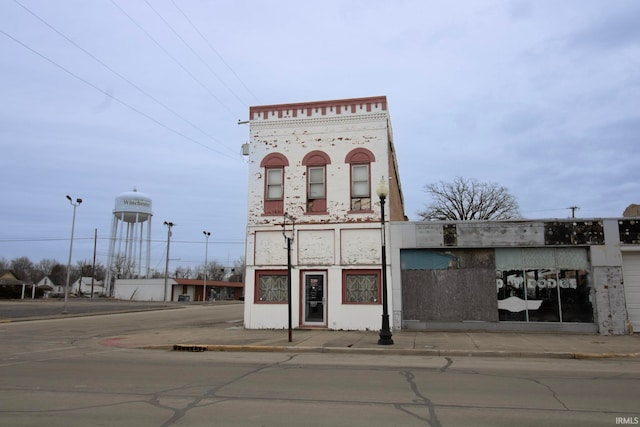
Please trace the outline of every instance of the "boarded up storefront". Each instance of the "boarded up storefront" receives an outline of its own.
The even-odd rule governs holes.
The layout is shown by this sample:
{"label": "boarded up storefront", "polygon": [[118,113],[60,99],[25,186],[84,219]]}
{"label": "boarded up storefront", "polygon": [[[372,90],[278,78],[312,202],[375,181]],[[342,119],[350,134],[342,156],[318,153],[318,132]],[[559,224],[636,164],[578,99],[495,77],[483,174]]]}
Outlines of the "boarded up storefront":
{"label": "boarded up storefront", "polygon": [[451,322],[474,321],[494,322],[498,320],[498,310],[496,297],[495,262],[494,249],[467,249],[445,250],[410,249],[401,251],[403,316],[405,320],[419,322]]}
{"label": "boarded up storefront", "polygon": [[[629,231],[627,222],[619,232],[616,220],[574,220],[524,221],[478,221],[394,223],[392,260],[394,291],[398,297],[394,306],[394,315],[406,329],[440,330],[472,330],[598,332],[605,334],[622,334],[628,331],[619,243],[628,244],[621,238],[628,235],[635,240],[628,245],[638,245],[640,233]],[[633,276],[633,266],[627,266],[627,275]]]}

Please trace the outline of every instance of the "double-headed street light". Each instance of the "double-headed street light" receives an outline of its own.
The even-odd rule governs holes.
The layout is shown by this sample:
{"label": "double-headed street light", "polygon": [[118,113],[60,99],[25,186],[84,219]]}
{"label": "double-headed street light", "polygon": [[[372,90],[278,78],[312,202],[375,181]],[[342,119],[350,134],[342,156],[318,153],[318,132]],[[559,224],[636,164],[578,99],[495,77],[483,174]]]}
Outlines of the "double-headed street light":
{"label": "double-headed street light", "polygon": [[72,252],[74,236],[75,221],[76,211],[77,206],[81,204],[83,199],[77,198],[74,204],[72,197],[68,195],[65,196],[73,207],[73,214],[72,223],[70,244],[68,262],[67,264],[66,281],[64,293],[64,305],[63,309],[62,314],[67,314],[68,291],[70,283],[70,272],[72,256]]}
{"label": "double-headed street light", "polygon": [[382,326],[379,335],[378,345],[393,345],[392,334],[390,328],[388,308],[387,289],[386,252],[386,246],[385,213],[384,208],[385,200],[389,192],[389,188],[383,176],[377,187],[376,192],[380,199],[381,213],[381,234],[382,278],[382,304],[383,308],[382,321]]}
{"label": "double-headed street light", "polygon": [[204,302],[206,299],[206,289],[207,275],[208,267],[207,269],[208,255],[208,241],[211,234],[211,233],[207,231],[202,231],[205,236],[206,242],[205,253],[204,272],[203,293],[202,301]]}

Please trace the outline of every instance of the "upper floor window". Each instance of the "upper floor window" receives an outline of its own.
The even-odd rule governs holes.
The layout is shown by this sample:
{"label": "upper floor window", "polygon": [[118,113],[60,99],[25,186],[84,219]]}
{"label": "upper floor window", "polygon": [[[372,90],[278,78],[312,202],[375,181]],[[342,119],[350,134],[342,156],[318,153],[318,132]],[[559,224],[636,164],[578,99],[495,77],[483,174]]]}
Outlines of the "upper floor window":
{"label": "upper floor window", "polygon": [[259,165],[264,168],[265,183],[264,196],[264,215],[280,215],[284,213],[284,178],[285,166],[289,165],[286,157],[279,153],[273,153],[266,156]]}
{"label": "upper floor window", "polygon": [[302,165],[307,166],[307,196],[306,213],[327,213],[327,204],[326,200],[327,196],[326,181],[326,165],[331,163],[328,155],[321,151],[312,151],[305,156],[302,161]]}
{"label": "upper floor window", "polygon": [[283,200],[283,174],[284,170],[281,168],[270,168],[266,170],[267,181],[266,184],[267,187],[266,192],[266,200]]}
{"label": "upper floor window", "polygon": [[357,148],[348,153],[346,157],[345,162],[350,164],[350,178],[351,182],[350,187],[350,211],[371,211],[371,192],[370,163],[375,162],[375,157],[371,151],[364,148]]}
{"label": "upper floor window", "polygon": [[308,194],[307,198],[310,201],[321,199],[326,199],[325,188],[325,166],[316,166],[314,167],[308,167]]}

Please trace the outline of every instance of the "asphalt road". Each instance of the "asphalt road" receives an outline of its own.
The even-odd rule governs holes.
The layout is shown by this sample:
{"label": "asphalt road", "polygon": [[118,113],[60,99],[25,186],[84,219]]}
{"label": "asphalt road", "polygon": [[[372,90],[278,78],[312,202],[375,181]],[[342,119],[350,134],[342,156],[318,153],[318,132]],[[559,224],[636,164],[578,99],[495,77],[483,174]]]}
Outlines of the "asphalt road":
{"label": "asphalt road", "polygon": [[106,345],[109,340],[131,333],[153,333],[161,328],[227,328],[242,320],[242,305],[188,305],[177,309],[94,316],[0,323],[0,425],[5,426],[326,426],[596,426],[619,425],[640,417],[640,362],[635,359],[589,360],[395,356],[387,355],[201,352],[197,353],[122,348]]}
{"label": "asphalt road", "polygon": [[[102,313],[111,313],[135,311],[156,310],[179,307],[187,305],[189,303],[167,302],[149,302],[119,301],[100,298],[93,299],[87,298],[68,298],[66,306],[66,316],[69,317]],[[20,320],[40,318],[60,317],[65,309],[65,304],[63,299],[37,299],[33,300],[29,299],[19,300],[0,300],[0,321]]]}

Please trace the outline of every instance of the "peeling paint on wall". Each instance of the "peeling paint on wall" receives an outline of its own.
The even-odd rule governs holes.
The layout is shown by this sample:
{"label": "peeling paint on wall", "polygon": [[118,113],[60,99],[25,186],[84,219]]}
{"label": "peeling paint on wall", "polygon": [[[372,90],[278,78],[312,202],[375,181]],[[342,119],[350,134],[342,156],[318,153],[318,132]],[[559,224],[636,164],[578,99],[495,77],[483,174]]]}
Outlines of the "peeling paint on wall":
{"label": "peeling paint on wall", "polygon": [[621,335],[627,333],[627,321],[626,304],[623,285],[622,267],[593,267],[593,284],[595,288],[597,315],[597,320],[601,334],[608,334]]}

